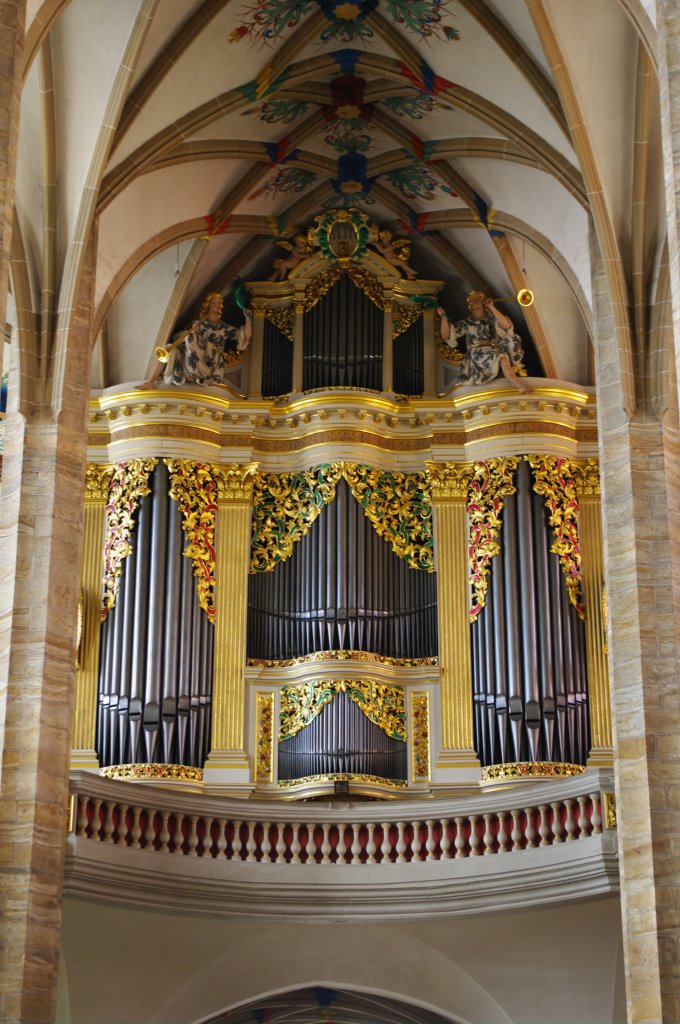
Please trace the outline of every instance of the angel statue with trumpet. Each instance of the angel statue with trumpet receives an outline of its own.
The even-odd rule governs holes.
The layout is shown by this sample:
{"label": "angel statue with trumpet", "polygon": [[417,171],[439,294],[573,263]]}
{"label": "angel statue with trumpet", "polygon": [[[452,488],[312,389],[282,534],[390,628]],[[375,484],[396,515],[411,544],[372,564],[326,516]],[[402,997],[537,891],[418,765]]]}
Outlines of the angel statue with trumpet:
{"label": "angel statue with trumpet", "polygon": [[494,380],[501,374],[521,393],[529,392],[532,388],[516,374],[522,366],[523,353],[520,338],[515,331],[512,319],[497,309],[494,299],[488,298],[482,292],[474,291],[467,296],[469,316],[455,323],[450,321],[444,309],[439,305],[437,312],[441,318],[441,338],[454,349],[460,339],[465,343],[466,351],[458,367],[456,386],[484,384]]}
{"label": "angel statue with trumpet", "polygon": [[204,298],[198,316],[189,329],[181,331],[167,348],[156,348],[157,362],[151,374],[138,388],[147,389],[154,387],[165,366],[164,381],[175,385],[194,384],[224,384],[224,371],[233,360],[229,358],[232,351],[240,352],[246,349],[252,339],[252,311],[243,303],[239,302],[239,295],[243,299],[244,288],[237,279],[235,290],[236,301],[244,312],[245,324],[239,328],[222,321],[223,297],[218,293],[210,293]]}

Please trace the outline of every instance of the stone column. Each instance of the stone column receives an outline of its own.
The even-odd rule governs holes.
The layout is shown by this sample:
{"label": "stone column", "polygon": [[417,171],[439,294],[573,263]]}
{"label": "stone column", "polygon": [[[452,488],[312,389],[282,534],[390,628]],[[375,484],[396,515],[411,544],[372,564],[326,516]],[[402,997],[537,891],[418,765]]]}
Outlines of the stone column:
{"label": "stone column", "polygon": [[606,625],[604,613],[604,569],[602,549],[602,532],[599,467],[595,459],[580,463],[571,463],[579,506],[579,538],[582,555],[583,584],[586,619],[586,645],[591,733],[591,748],[588,760],[590,766],[610,766],[613,762],[611,718],[611,700],[606,652]]}
{"label": "stone column", "polygon": [[263,337],[264,333],[265,315],[264,307],[253,302],[253,334],[250,347],[247,393],[249,397],[258,398],[262,396]]}
{"label": "stone column", "polygon": [[304,368],[304,317],[305,305],[303,300],[305,296],[296,294],[294,303],[295,317],[294,323],[292,389],[293,392],[301,392],[303,388]]}
{"label": "stone column", "polygon": [[102,465],[88,465],[86,480],[81,587],[82,626],[77,659],[71,768],[98,771],[99,764],[95,750],[95,741],[97,706],[97,689],[101,624],[103,557],[106,515],[105,509],[109,494],[109,486],[114,467]]}
{"label": "stone column", "polygon": [[257,464],[215,466],[218,491],[218,507],[215,531],[216,546],[215,595],[215,645],[212,713],[211,750],[204,769],[204,781],[223,792],[241,793],[252,789],[253,781],[244,743],[246,635],[248,575],[250,562],[251,512],[254,479]]}
{"label": "stone column", "polygon": [[464,464],[428,462],[427,467],[431,483],[435,522],[435,542],[438,592],[439,658],[441,718],[441,747],[433,777],[433,785],[463,783],[479,778],[480,765],[474,746],[469,609],[467,500],[472,468]]}
{"label": "stone column", "polygon": [[[11,248],[19,119],[19,106],[22,82],[22,73],[26,4],[25,0],[0,0],[0,79],[3,85],[0,107],[0,307],[1,343],[4,348],[4,331]],[[0,357],[0,373],[2,364]]]}
{"label": "stone column", "polygon": [[659,91],[663,153],[663,167],[666,207],[666,221],[668,228],[668,249],[675,343],[674,355],[676,372],[675,376],[676,390],[680,384],[680,10],[676,0],[656,0],[657,52]]}
{"label": "stone column", "polygon": [[623,936],[629,1022],[677,1022],[680,1018],[680,962],[678,938],[680,819],[680,702],[669,534],[668,497],[661,425],[647,406],[639,409],[629,418],[625,413],[626,353],[620,351],[602,260],[598,248],[593,244],[593,289],[596,309],[594,347],[596,359],[604,549],[608,602],[609,662],[612,696]]}

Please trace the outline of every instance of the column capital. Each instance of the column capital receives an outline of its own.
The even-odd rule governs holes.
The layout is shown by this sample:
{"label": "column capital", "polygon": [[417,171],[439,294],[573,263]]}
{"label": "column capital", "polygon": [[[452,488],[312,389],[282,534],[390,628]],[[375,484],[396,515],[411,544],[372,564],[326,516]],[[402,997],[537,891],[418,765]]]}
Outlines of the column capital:
{"label": "column capital", "polygon": [[570,461],[570,466],[572,473],[576,494],[579,500],[588,499],[599,499],[601,494],[599,461],[591,458],[584,461]]}
{"label": "column capital", "polygon": [[259,463],[254,462],[247,464],[239,464],[235,463],[213,466],[213,475],[217,485],[219,505],[236,503],[251,504],[254,485]]}
{"label": "column capital", "polygon": [[85,503],[90,503],[105,504],[108,500],[110,488],[110,484],[115,468],[114,466],[105,464],[88,464],[86,470],[85,493]]}
{"label": "column capital", "polygon": [[472,465],[467,463],[440,463],[432,461],[427,461],[426,466],[434,502],[455,501],[467,503],[469,484],[473,477],[474,470]]}

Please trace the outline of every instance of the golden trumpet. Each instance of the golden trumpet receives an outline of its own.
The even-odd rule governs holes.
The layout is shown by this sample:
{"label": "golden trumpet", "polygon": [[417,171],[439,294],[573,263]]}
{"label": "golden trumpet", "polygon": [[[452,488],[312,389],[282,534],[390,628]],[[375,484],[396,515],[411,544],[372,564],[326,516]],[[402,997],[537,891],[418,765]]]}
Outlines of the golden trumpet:
{"label": "golden trumpet", "polygon": [[522,288],[515,295],[507,297],[501,297],[495,298],[491,301],[498,302],[517,301],[522,307],[530,307],[534,302],[534,294],[529,288]]}
{"label": "golden trumpet", "polygon": [[155,350],[155,356],[158,361],[164,364],[168,363],[169,356],[172,351],[188,337],[192,334],[191,329],[183,334],[167,347],[159,346]]}

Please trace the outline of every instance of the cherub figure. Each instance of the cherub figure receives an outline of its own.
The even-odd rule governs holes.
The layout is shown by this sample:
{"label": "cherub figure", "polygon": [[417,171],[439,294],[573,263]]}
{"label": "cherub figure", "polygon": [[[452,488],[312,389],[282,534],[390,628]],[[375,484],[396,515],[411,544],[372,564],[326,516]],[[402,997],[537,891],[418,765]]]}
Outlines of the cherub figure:
{"label": "cherub figure", "polygon": [[313,250],[309,245],[305,234],[299,234],[295,236],[293,244],[284,239],[277,240],[277,245],[287,250],[290,254],[286,257],[280,258],[274,260],[274,272],[269,280],[273,282],[285,280],[289,272],[295,268],[301,261],[309,256]]}
{"label": "cherub figure", "polygon": [[416,278],[419,274],[407,262],[410,256],[410,243],[405,239],[394,238],[391,230],[385,229],[378,233],[378,238],[373,244],[378,251],[389,264],[400,270],[410,279]]}

